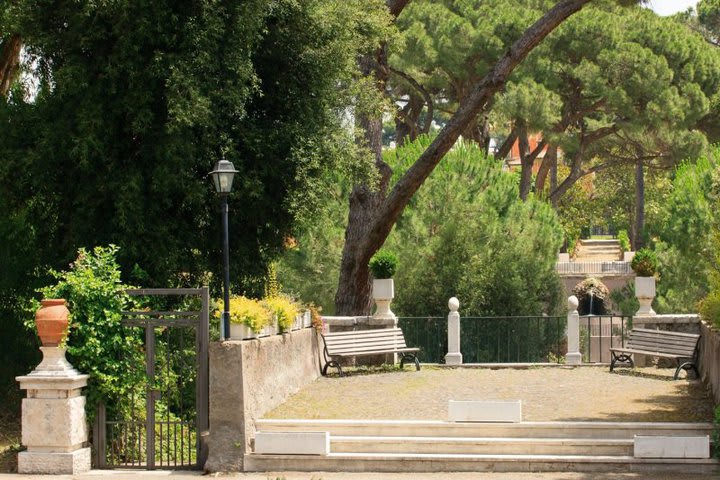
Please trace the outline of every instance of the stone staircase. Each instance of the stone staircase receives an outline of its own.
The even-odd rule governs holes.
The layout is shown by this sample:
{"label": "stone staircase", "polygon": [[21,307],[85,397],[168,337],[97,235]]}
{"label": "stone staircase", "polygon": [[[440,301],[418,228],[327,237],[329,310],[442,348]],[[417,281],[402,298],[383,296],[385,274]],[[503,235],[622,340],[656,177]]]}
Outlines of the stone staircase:
{"label": "stone staircase", "polygon": [[657,459],[637,458],[633,456],[633,435],[694,436],[711,435],[713,424],[687,423],[590,422],[453,423],[440,421],[292,420],[261,419],[256,423],[257,430],[265,432],[330,432],[330,454],[326,456],[292,455],[263,455],[252,453],[245,456],[245,471],[439,472],[460,471],[513,471],[650,472],[654,471],[710,474],[720,472],[720,463],[714,459]]}
{"label": "stone staircase", "polygon": [[623,255],[618,241],[613,239],[609,240],[593,240],[585,239],[579,241],[575,251],[575,262],[606,262],[622,260]]}

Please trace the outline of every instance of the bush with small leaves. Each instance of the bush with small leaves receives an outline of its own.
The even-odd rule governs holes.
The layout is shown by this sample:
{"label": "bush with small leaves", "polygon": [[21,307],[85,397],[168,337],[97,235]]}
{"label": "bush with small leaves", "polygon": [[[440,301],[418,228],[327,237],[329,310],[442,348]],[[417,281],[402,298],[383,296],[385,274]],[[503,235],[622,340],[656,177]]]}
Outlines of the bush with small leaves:
{"label": "bush with small leaves", "polygon": [[388,250],[381,249],[377,251],[370,260],[369,267],[375,279],[387,279],[392,278],[396,271],[397,271],[398,261],[396,254]]}
{"label": "bush with small leaves", "polygon": [[638,276],[645,277],[652,277],[657,273],[658,265],[658,260],[655,252],[649,249],[644,248],[636,252],[631,263],[631,267]]}

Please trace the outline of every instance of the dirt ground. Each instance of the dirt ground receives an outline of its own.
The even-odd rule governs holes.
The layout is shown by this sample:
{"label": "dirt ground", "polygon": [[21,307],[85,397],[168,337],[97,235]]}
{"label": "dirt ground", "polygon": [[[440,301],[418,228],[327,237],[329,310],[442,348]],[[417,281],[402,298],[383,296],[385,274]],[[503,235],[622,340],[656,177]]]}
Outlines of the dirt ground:
{"label": "dirt ground", "polygon": [[674,369],[649,368],[623,369],[610,373],[607,367],[533,367],[525,369],[445,368],[424,366],[420,373],[410,369],[368,375],[353,374],[343,377],[323,377],[307,386],[279,407],[266,414],[266,418],[372,419],[446,420],[449,400],[522,400],[523,420],[528,421],[586,421],[591,420],[649,422],[711,422],[713,418],[713,403],[701,381],[688,379],[672,380]]}

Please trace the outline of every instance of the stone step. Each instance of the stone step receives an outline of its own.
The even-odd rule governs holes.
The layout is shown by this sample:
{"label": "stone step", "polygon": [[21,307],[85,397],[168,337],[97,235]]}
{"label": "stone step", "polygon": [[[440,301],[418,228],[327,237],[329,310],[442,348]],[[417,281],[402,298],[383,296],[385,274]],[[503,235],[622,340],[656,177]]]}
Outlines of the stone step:
{"label": "stone step", "polygon": [[600,246],[615,245],[619,247],[620,243],[617,239],[581,239],[579,242],[580,245],[591,246]]}
{"label": "stone step", "polygon": [[330,436],[330,448],[332,453],[355,453],[462,454],[481,454],[586,455],[633,456],[633,439],[576,439],[554,438],[484,438],[462,437],[422,437]]}
{"label": "stone step", "polygon": [[331,436],[420,437],[521,438],[607,439],[631,439],[636,435],[700,436],[712,435],[713,427],[712,423],[687,423],[609,422],[530,422],[508,423],[456,423],[428,420],[346,420],[300,419],[259,419],[256,425],[257,431],[293,431],[297,432],[328,431]]}
{"label": "stone step", "polygon": [[477,472],[485,471],[503,472],[556,472],[565,471],[598,473],[603,472],[620,472],[624,473],[645,472],[657,472],[666,475],[672,473],[701,474],[710,475],[720,472],[720,463],[714,459],[692,460],[664,459],[638,459],[630,456],[582,455],[504,455],[448,454],[366,453],[332,453],[326,456],[288,455],[264,455],[248,454],[244,456],[244,470],[258,472],[280,471],[371,472]]}

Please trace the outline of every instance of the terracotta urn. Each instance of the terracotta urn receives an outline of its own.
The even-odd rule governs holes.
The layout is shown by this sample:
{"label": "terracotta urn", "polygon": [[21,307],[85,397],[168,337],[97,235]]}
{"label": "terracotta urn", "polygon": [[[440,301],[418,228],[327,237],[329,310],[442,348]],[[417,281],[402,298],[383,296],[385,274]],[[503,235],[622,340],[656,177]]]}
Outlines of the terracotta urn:
{"label": "terracotta urn", "polygon": [[44,347],[57,347],[67,334],[69,310],[65,307],[66,299],[46,299],[41,301],[41,308],[37,311],[35,316],[36,326],[41,342]]}

